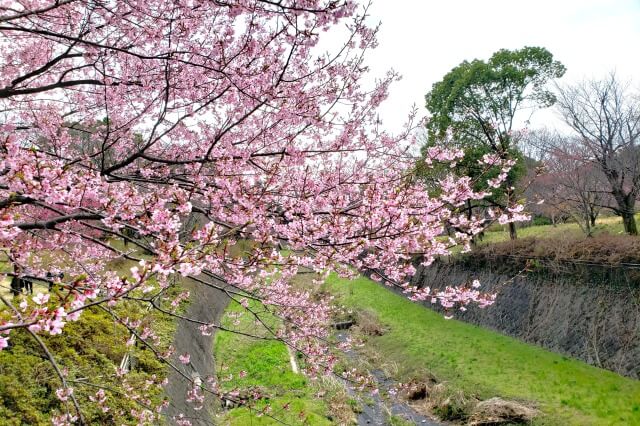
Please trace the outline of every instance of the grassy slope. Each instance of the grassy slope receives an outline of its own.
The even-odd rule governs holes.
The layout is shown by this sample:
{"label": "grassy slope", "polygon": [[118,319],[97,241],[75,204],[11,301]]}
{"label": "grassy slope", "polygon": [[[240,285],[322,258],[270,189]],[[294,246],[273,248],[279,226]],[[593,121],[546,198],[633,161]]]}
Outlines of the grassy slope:
{"label": "grassy slope", "polygon": [[[58,364],[68,371],[68,379],[73,380],[83,378],[81,382],[73,382],[74,392],[80,400],[84,414],[89,424],[113,424],[117,422],[110,413],[122,410],[125,414],[133,409],[140,410],[141,406],[131,399],[123,397],[127,393],[122,386],[122,379],[115,376],[114,372],[125,353],[130,350],[137,361],[136,369],[125,376],[128,383],[141,386],[153,376],[163,378],[166,372],[166,366],[155,358],[150,351],[137,347],[128,348],[125,344],[129,334],[124,327],[115,323],[108,314],[97,308],[91,308],[84,312],[78,321],[67,324],[62,335],[55,336],[41,335],[42,339],[55,354]],[[61,386],[59,380],[48,361],[43,359],[40,348],[24,330],[15,330],[11,335],[12,349],[0,351],[0,425],[50,425],[52,412],[65,410],[52,391]],[[170,318],[146,314],[146,320],[154,322],[159,330],[159,335],[165,347],[170,343],[175,324]],[[105,414],[87,399],[97,391],[92,382],[107,388],[106,394],[112,410]],[[153,387],[147,395],[154,404],[158,404],[165,398],[159,389]],[[145,313],[136,306],[121,307],[132,318],[143,318]],[[118,424],[135,424],[136,420],[125,415],[119,418]]]}
{"label": "grassy slope", "polygon": [[[95,382],[114,391],[106,391],[112,410],[105,414],[87,399],[97,391],[95,387],[78,383],[74,385],[74,393],[79,397],[84,413],[90,424],[111,424],[115,422],[110,413],[121,410],[126,414],[132,409],[140,410],[141,406],[129,398],[123,398],[125,391],[122,379],[115,376],[114,372],[126,352],[130,352],[137,362],[135,369],[126,375],[127,382],[142,387],[144,382],[155,377],[164,378],[167,372],[166,366],[140,344],[130,348],[125,344],[131,334],[107,313],[97,308],[91,308],[82,313],[78,322],[68,322],[62,334],[57,336],[41,335],[42,339],[55,354],[58,364],[68,370],[68,379],[89,378],[88,383]],[[10,341],[14,347],[10,350],[0,351],[0,425],[49,425],[53,410],[63,408],[52,391],[60,386],[59,380],[48,361],[44,360],[40,349],[30,335],[22,330],[16,330],[10,334]],[[164,351],[172,342],[176,326],[174,318],[162,314],[157,311],[148,312],[145,306],[133,302],[121,301],[112,309],[120,316],[153,324],[153,328],[159,339],[159,348]],[[128,275],[132,262],[120,260],[111,264],[111,268],[121,275]],[[154,404],[158,404],[165,398],[160,389],[152,389],[147,395]],[[8,288],[10,280],[5,280],[0,286],[0,293],[9,300],[14,300]],[[48,292],[48,287],[37,280],[34,284],[34,294]],[[4,255],[0,253],[0,273],[10,269]],[[8,309],[0,302],[0,319],[10,317]],[[135,424],[134,419],[124,420],[120,419],[122,424]],[[176,312],[183,313],[186,307],[185,301]],[[175,296],[178,289],[168,289],[169,295]],[[18,295],[15,304],[22,298],[32,296]]]}
{"label": "grassy slope", "polygon": [[[321,399],[314,398],[314,386],[304,375],[292,373],[287,347],[279,341],[262,340],[218,330],[215,337],[215,350],[216,368],[222,390],[229,391],[237,388],[244,389],[257,389],[268,398],[257,401],[252,408],[236,408],[229,411],[218,420],[218,424],[248,425],[282,424],[273,418],[288,424],[328,425],[332,423],[327,419],[327,408]],[[233,325],[234,319],[228,316],[222,321],[225,325],[236,330],[255,333],[259,327],[255,326],[252,319],[238,303],[231,303],[226,313],[243,313]],[[275,418],[257,415],[269,404],[270,409],[269,414]],[[240,378],[240,371],[247,372],[246,377]]]}
{"label": "grassy slope", "polygon": [[441,315],[417,305],[365,278],[350,282],[331,276],[326,285],[346,307],[356,310],[369,309],[375,311],[389,331],[381,337],[371,338],[367,344],[389,362],[396,362],[399,367],[398,379],[407,380],[426,370],[451,386],[485,398],[498,395],[510,398],[536,402],[546,416],[541,423],[549,424],[602,425],[640,425],[640,382],[625,378],[605,370],[595,368],[583,363],[472,325],[453,320],[445,320]]}
{"label": "grassy slope", "polygon": [[[578,224],[574,223],[559,224],[555,227],[551,225],[529,226],[531,227],[518,228],[518,238],[525,238],[529,237],[542,238],[552,238],[561,235],[565,237],[579,238],[585,236]],[[614,235],[623,234],[623,227],[621,218],[617,216],[599,217],[593,234],[608,233]],[[508,228],[497,226],[486,232],[480,244],[488,244],[505,241],[509,240],[509,235]],[[636,215],[636,221],[640,222],[640,213]]]}

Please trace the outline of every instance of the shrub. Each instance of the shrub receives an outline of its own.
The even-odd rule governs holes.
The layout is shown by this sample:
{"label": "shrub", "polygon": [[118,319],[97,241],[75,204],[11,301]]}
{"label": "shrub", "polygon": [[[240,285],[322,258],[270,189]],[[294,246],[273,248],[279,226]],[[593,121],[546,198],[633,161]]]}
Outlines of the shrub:
{"label": "shrub", "polygon": [[532,226],[536,226],[551,225],[552,223],[551,219],[545,216],[537,216],[533,218],[532,222]]}
{"label": "shrub", "polygon": [[626,235],[619,235],[601,234],[591,238],[527,238],[480,246],[474,248],[473,255],[482,257],[503,256],[518,256],[551,260],[573,260],[612,265],[631,263],[636,264],[640,263],[640,238]]}
{"label": "shrub", "polygon": [[462,257],[458,261],[471,266],[490,266],[494,271],[512,273],[527,268],[531,270],[548,270],[589,277],[597,272],[610,276],[614,275],[623,277],[625,282],[640,283],[640,269],[635,266],[640,264],[640,238],[626,235],[611,235],[605,233],[589,238],[564,237],[542,238],[524,238],[516,240],[478,246],[469,254]]}

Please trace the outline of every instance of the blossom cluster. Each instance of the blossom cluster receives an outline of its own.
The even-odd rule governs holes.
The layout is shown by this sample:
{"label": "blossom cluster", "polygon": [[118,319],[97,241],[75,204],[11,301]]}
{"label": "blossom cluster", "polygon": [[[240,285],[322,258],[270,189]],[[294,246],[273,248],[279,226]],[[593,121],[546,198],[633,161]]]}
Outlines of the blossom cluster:
{"label": "blossom cluster", "polygon": [[[399,76],[391,71],[369,88],[363,82],[368,70],[361,53],[376,46],[377,29],[366,26],[366,9],[351,1],[305,0],[154,1],[103,2],[34,0],[3,9],[1,35],[4,50],[0,63],[0,243],[13,269],[8,275],[49,284],[54,291],[29,298],[2,299],[10,308],[0,315],[0,350],[8,349],[12,330],[23,327],[35,334],[62,334],[67,321],[76,321],[88,306],[115,307],[124,300],[172,315],[192,293],[183,288],[163,306],[162,297],[171,286],[182,286],[187,278],[198,285],[214,286],[241,300],[242,308],[261,319],[252,302],[281,321],[282,326],[269,332],[306,356],[307,374],[324,374],[336,363],[325,344],[333,312],[330,303],[312,288],[294,284],[299,272],[315,272],[318,284],[332,271],[348,278],[367,271],[387,283],[404,283],[415,272],[414,259],[426,265],[458,243],[467,247],[471,237],[482,230],[483,220],[456,213],[466,201],[484,198],[469,179],[443,174],[438,192],[410,176],[416,161],[412,114],[406,127],[396,134],[381,129],[377,108]],[[406,287],[415,299],[433,299],[446,307],[491,304],[491,297],[465,285],[434,293]],[[318,54],[319,36],[348,21],[350,33],[337,54]],[[153,324],[119,318],[136,341],[154,348],[159,340]],[[165,407],[147,407],[144,387],[133,392],[142,408],[126,414],[142,424],[155,421]],[[193,379],[185,399],[200,408],[205,394],[218,392],[209,382]],[[432,148],[427,163],[454,163],[462,158],[462,151]],[[54,424],[83,422],[81,405],[57,413]],[[188,347],[155,353],[168,363],[175,352],[179,364],[190,365]],[[62,374],[57,395],[62,405],[77,404]],[[499,162],[502,172],[490,185],[501,185],[512,161],[486,157],[485,164]],[[221,325],[189,318],[203,335],[210,335]],[[85,402],[107,411],[110,398],[102,392]],[[517,205],[500,215],[500,223],[524,217]],[[458,229],[447,243],[439,238],[450,226]]]}

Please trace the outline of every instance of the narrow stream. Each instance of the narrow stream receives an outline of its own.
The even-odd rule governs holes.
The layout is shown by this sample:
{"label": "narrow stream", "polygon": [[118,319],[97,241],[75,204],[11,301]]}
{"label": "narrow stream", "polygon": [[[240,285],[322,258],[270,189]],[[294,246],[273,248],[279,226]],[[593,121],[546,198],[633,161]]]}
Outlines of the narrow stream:
{"label": "narrow stream", "polygon": [[[441,426],[443,425],[419,413],[407,404],[389,395],[388,401],[382,398],[381,394],[387,394],[395,385],[394,381],[385,376],[384,372],[380,370],[369,371],[376,383],[380,393],[370,396],[369,403],[361,402],[362,411],[358,416],[358,425],[389,425],[388,419],[390,414],[401,418],[416,425],[435,426]],[[345,380],[343,382],[346,388],[348,394],[356,397],[360,394],[353,387],[351,383]],[[336,334],[337,341],[344,342],[348,337],[348,332],[343,330]],[[351,359],[355,359],[358,355],[350,349],[344,353]]]}

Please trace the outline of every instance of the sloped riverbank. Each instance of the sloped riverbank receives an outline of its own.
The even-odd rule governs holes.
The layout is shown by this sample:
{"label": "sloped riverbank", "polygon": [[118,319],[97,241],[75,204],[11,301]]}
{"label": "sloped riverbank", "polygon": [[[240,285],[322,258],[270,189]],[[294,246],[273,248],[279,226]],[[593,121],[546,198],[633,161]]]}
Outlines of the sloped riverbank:
{"label": "sloped riverbank", "polygon": [[[496,332],[457,320],[447,320],[439,313],[419,305],[364,277],[351,281],[332,275],[327,281],[325,288],[346,311],[357,312],[372,311],[384,329],[383,334],[371,335],[359,351],[367,351],[372,363],[384,369],[395,381],[405,383],[427,383],[431,377],[445,386],[452,404],[441,407],[448,418],[456,416],[464,421],[472,419],[479,401],[496,401],[496,397],[508,401],[515,401],[536,409],[543,424],[556,425],[640,424],[640,382],[549,351]],[[468,405],[470,410],[463,410]]]}
{"label": "sloped riverbank", "polygon": [[[413,286],[441,289],[449,285],[459,285],[477,278],[482,284],[482,290],[498,294],[494,305],[486,309],[471,307],[465,312],[455,312],[455,318],[497,331],[519,339],[615,372],[636,379],[640,378],[640,291],[634,273],[623,270],[590,266],[573,266],[539,267],[530,272],[517,275],[516,267],[508,267],[508,261],[475,262],[471,259],[466,261],[439,261],[427,268],[419,268],[412,281]],[[437,306],[427,302],[425,306],[438,310]]]}

